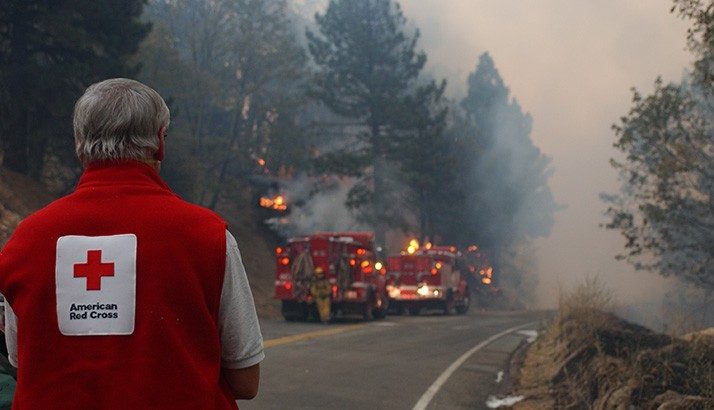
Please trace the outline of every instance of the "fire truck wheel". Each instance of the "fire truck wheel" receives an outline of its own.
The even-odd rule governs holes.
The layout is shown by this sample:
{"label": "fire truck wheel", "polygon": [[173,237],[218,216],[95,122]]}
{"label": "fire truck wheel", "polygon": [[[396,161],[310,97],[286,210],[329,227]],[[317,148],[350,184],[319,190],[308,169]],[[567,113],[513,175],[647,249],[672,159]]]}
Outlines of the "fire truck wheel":
{"label": "fire truck wheel", "polygon": [[390,315],[399,316],[404,314],[404,308],[402,304],[398,302],[392,301],[389,302],[388,312]]}
{"label": "fire truck wheel", "polygon": [[462,315],[466,313],[469,309],[470,305],[470,296],[471,294],[469,289],[467,288],[461,304],[460,304],[456,306],[456,310],[457,314]]}
{"label": "fire truck wheel", "polygon": [[362,311],[363,320],[368,321],[374,320],[375,316],[375,308],[374,310],[375,299],[373,291],[370,289],[367,295],[366,300],[362,308],[363,312]]}
{"label": "fire truck wheel", "polygon": [[388,307],[386,302],[383,302],[381,306],[374,311],[374,315],[376,319],[384,319],[387,315],[387,313]]}
{"label": "fire truck wheel", "polygon": [[446,300],[444,301],[443,314],[446,315],[451,315],[454,309],[455,305],[454,296],[450,289],[448,292],[447,290]]}
{"label": "fire truck wheel", "polygon": [[282,301],[282,313],[285,320],[289,322],[302,321],[307,320],[307,309],[302,305],[298,303],[290,301]]}

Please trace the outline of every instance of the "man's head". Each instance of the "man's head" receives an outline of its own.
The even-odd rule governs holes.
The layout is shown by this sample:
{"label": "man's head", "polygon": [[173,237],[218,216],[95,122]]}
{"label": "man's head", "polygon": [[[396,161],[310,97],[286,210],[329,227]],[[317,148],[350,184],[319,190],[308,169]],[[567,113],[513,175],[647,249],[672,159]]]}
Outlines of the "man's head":
{"label": "man's head", "polygon": [[121,78],[114,78],[90,85],[75,105],[73,121],[76,153],[81,162],[85,165],[93,161],[131,159],[145,161],[159,161],[163,159],[163,135],[170,122],[169,109],[160,95],[153,89],[137,81]]}

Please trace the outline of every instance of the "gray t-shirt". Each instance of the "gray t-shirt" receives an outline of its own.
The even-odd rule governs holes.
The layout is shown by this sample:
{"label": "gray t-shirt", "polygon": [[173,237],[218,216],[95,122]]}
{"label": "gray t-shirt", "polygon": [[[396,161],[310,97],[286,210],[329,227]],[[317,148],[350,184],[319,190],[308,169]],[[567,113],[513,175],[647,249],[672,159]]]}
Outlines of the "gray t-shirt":
{"label": "gray t-shirt", "polygon": [[[261,362],[264,358],[263,341],[252,295],[246,273],[236,241],[230,232],[226,231],[226,266],[219,311],[219,328],[221,344],[221,364],[223,368],[232,369],[246,368]],[[18,367],[17,358],[17,318],[6,300],[5,307],[5,336],[9,357],[9,361],[14,367]]]}

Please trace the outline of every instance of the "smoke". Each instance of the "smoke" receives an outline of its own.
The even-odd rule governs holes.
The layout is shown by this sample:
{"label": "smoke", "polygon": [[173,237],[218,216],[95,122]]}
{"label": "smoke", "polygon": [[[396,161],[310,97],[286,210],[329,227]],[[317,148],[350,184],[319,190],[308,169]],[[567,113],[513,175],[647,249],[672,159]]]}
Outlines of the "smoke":
{"label": "smoke", "polygon": [[534,117],[532,137],[535,145],[551,156],[554,172],[549,184],[557,202],[567,204],[568,208],[555,214],[555,221],[550,236],[532,241],[538,268],[538,275],[533,306],[547,308],[556,307],[559,287],[571,288],[588,276],[598,276],[630,312],[637,312],[640,319],[655,313],[661,316],[663,302],[682,286],[677,281],[661,277],[653,272],[638,271],[613,257],[623,250],[624,241],[617,233],[601,229],[604,207],[598,197],[601,192],[614,192],[618,189],[617,174],[609,165],[609,159],[615,154],[611,124],[628,111],[631,104],[630,86],[647,93],[656,77],[678,80],[691,57],[685,50],[687,23],[670,14],[671,1],[623,2],[608,0],[597,2],[574,2],[559,0],[535,2],[503,1],[495,2],[451,1],[446,9],[439,0],[400,0],[406,17],[420,29],[422,45],[428,55],[427,68],[449,80],[448,94],[457,99],[465,95],[464,84],[477,56],[486,50],[490,51],[513,93]]}
{"label": "smoke", "polygon": [[[665,309],[671,311],[685,289],[678,281],[649,272],[639,271],[613,258],[623,250],[624,242],[618,233],[602,230],[604,204],[597,198],[601,192],[615,192],[618,188],[617,175],[608,163],[614,154],[611,124],[628,111],[631,100],[630,87],[634,86],[646,93],[657,76],[678,80],[691,57],[684,49],[688,23],[670,14],[671,1],[625,2],[609,0],[598,2],[574,2],[563,0],[532,2],[511,1],[479,2],[468,0],[450,0],[446,8],[442,0],[399,0],[406,17],[421,32],[420,45],[428,55],[427,68],[438,78],[446,77],[449,82],[446,93],[454,100],[460,100],[466,93],[465,81],[478,55],[489,49],[513,93],[534,117],[532,142],[551,157],[554,172],[548,183],[557,202],[567,204],[567,208],[555,214],[552,229],[548,236],[535,239],[513,250],[516,269],[524,273],[514,287],[525,293],[531,289],[533,307],[551,308],[557,305],[559,288],[571,288],[588,276],[598,276],[620,302],[621,311],[642,324],[663,326]],[[514,225],[536,231],[541,220],[532,217],[530,211],[542,207],[542,200],[537,195],[516,213]],[[327,3],[323,0],[295,0],[307,22]],[[504,276],[509,276],[510,267],[503,266]]]}
{"label": "smoke", "polygon": [[318,231],[334,231],[367,230],[370,229],[359,221],[355,212],[345,206],[350,189],[354,186],[354,181],[349,178],[341,178],[333,176],[312,177],[302,174],[289,183],[283,193],[290,207],[290,212],[288,216],[271,218],[265,222],[277,233],[286,238],[291,237],[308,235]]}

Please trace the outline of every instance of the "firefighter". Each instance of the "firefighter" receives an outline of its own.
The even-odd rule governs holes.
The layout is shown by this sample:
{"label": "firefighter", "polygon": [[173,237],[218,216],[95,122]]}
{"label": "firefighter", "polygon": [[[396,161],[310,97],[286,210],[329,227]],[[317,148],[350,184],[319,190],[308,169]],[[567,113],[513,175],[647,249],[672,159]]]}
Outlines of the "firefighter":
{"label": "firefighter", "polygon": [[331,312],[331,287],[329,282],[325,276],[324,270],[320,267],[316,267],[313,272],[313,276],[310,290],[316,304],[319,316],[321,322],[325,323],[330,320]]}

